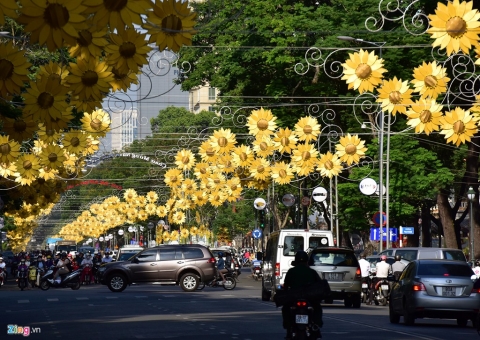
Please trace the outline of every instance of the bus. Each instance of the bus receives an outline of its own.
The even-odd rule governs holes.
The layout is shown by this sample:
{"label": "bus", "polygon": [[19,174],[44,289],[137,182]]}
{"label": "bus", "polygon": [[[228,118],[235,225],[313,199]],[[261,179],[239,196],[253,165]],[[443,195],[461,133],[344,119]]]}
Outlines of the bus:
{"label": "bus", "polygon": [[55,252],[66,252],[67,254],[69,253],[73,255],[75,255],[75,252],[77,252],[77,245],[75,241],[64,240],[60,240],[55,242]]}

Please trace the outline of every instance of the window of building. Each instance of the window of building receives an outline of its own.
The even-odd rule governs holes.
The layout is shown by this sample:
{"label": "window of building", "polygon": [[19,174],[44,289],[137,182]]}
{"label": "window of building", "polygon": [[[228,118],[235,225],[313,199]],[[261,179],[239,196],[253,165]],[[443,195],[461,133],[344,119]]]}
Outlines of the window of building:
{"label": "window of building", "polygon": [[209,112],[215,112],[215,108],[214,110],[213,106],[209,106],[208,109]]}
{"label": "window of building", "polygon": [[210,87],[208,90],[208,100],[215,100],[216,98],[216,89],[214,87]]}

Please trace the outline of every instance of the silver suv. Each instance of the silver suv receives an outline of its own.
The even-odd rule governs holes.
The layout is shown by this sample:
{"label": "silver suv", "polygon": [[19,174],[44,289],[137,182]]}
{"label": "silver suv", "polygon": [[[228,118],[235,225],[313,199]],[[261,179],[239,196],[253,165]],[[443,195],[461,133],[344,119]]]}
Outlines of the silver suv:
{"label": "silver suv", "polygon": [[345,307],[361,308],[361,273],[358,261],[353,250],[347,248],[327,247],[320,247],[311,251],[309,255],[309,266],[313,269],[317,271],[321,278],[327,280],[330,286],[332,295],[325,299],[325,303],[331,304],[335,300],[344,300]]}
{"label": "silver suv", "polygon": [[215,275],[215,267],[216,261],[209,249],[201,245],[189,244],[184,244],[180,245],[163,245],[146,249],[140,252],[126,261],[106,263],[99,267],[100,282],[105,285],[113,292],[122,292],[129,284],[136,283],[159,283],[180,285],[184,291],[195,291],[200,281],[208,282],[214,279]]}

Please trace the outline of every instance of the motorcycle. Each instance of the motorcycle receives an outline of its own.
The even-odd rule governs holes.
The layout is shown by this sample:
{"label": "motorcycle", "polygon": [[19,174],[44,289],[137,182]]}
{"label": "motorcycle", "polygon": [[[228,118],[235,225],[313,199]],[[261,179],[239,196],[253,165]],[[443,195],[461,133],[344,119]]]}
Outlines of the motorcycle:
{"label": "motorcycle", "polygon": [[37,275],[38,270],[36,266],[32,265],[28,268],[28,280],[32,288],[36,287]]}
{"label": "motorcycle", "polygon": [[22,267],[17,270],[17,282],[18,286],[22,291],[27,287],[28,283],[28,269]]}
{"label": "motorcycle", "polygon": [[263,276],[263,274],[262,269],[260,265],[255,265],[252,270],[252,275],[256,282],[257,280]]}
{"label": "motorcycle", "polygon": [[307,300],[303,299],[297,299],[290,308],[291,312],[290,314],[292,318],[291,327],[292,340],[315,340],[321,337],[320,328],[313,321],[313,308]]}
{"label": "motorcycle", "polygon": [[361,282],[362,286],[361,299],[363,303],[366,303],[368,301],[369,293],[369,288],[371,280],[369,276],[365,277],[362,277],[362,281]]}
{"label": "motorcycle", "polygon": [[379,305],[380,303],[384,306],[386,306],[389,298],[390,292],[390,288],[388,280],[386,278],[378,281],[375,285],[374,290],[375,288],[374,295],[374,301],[376,305]]}
{"label": "motorcycle", "polygon": [[94,278],[92,274],[92,266],[88,264],[83,267],[80,278],[81,283],[84,284],[88,285],[94,282]]}
{"label": "motorcycle", "polygon": [[101,264],[100,262],[96,262],[93,264],[92,273],[94,279],[94,283],[100,283],[100,275],[99,270],[98,270]]}
{"label": "motorcycle", "polygon": [[51,287],[56,288],[70,288],[73,290],[78,290],[81,286],[80,282],[79,277],[81,273],[82,269],[78,269],[69,273],[62,275],[54,281],[54,272],[56,268],[53,266],[47,270],[47,272],[43,276],[40,281],[40,288],[43,290],[47,290]]}
{"label": "motorcycle", "polygon": [[228,273],[224,274],[225,278],[225,283],[222,282],[222,278],[218,275],[215,279],[208,283],[200,282],[199,283],[197,287],[197,290],[202,290],[206,287],[204,286],[213,287],[222,287],[222,285],[225,290],[231,290],[235,288],[236,286],[236,281],[234,275],[230,270]]}

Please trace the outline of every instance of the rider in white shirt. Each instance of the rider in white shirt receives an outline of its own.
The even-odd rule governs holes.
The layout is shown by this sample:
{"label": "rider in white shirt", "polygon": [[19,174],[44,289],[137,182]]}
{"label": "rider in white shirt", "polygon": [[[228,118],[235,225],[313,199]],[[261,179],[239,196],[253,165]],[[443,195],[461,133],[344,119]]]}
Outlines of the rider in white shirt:
{"label": "rider in white shirt", "polygon": [[[387,278],[391,273],[392,275],[392,269],[390,265],[386,262],[387,256],[383,254],[380,258],[381,261],[377,262],[376,267],[376,275],[372,280],[372,287],[376,287],[377,282]],[[371,305],[373,300],[374,290],[375,289],[370,289],[369,296],[369,300],[366,305]]]}
{"label": "rider in white shirt", "polygon": [[102,263],[107,263],[112,262],[112,258],[109,256],[109,252],[107,252],[106,251],[105,256],[102,260]]}
{"label": "rider in white shirt", "polygon": [[0,259],[0,268],[4,270],[2,272],[1,274],[3,277],[2,285],[3,285],[5,280],[6,274],[6,264],[7,263],[3,262],[3,258],[1,256]]}
{"label": "rider in white shirt", "polygon": [[92,258],[90,254],[87,254],[85,258],[82,261],[80,265],[82,266],[87,265],[93,266],[93,263]]}
{"label": "rider in white shirt", "polygon": [[361,258],[358,262],[361,270],[361,274],[362,278],[368,277],[370,273],[370,262],[366,260],[366,256],[363,254],[362,253]]}
{"label": "rider in white shirt", "polygon": [[474,274],[480,279],[480,261],[476,261],[475,266],[473,269]]}

